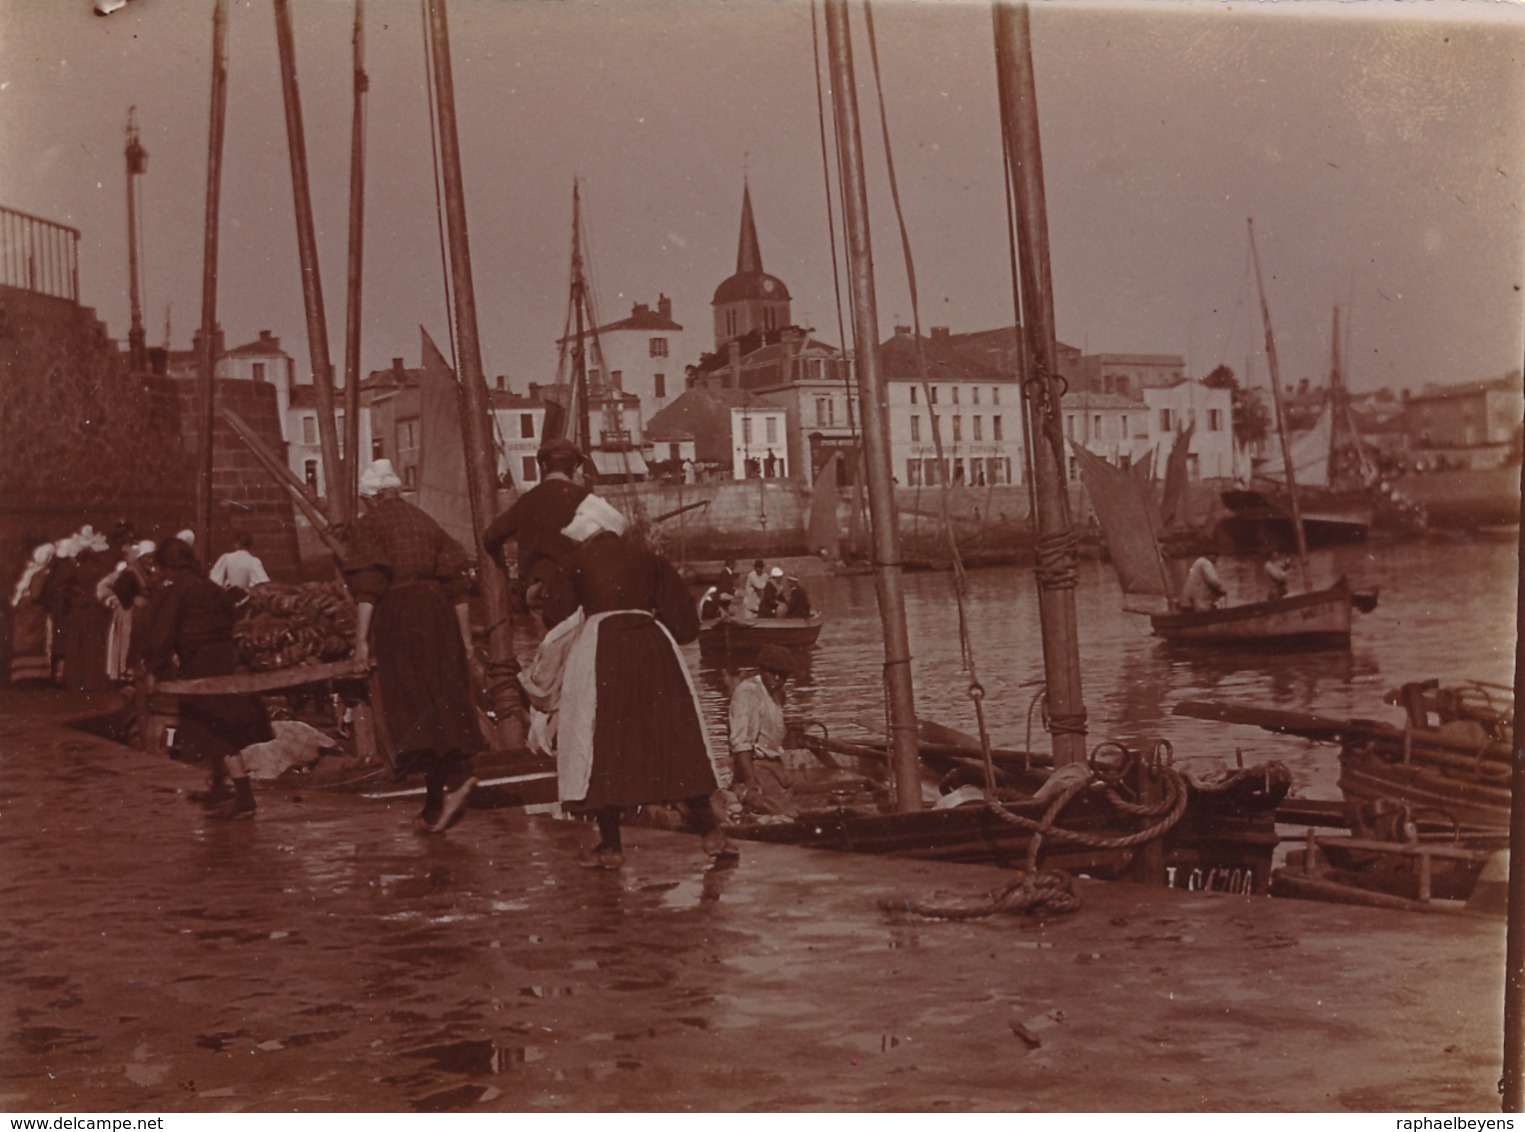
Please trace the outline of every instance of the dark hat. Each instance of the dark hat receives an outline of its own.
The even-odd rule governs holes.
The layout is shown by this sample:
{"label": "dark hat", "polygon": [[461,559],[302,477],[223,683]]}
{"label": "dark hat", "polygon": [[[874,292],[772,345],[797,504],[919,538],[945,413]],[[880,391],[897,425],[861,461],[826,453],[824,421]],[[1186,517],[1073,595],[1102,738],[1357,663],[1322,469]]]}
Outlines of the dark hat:
{"label": "dark hat", "polygon": [[758,665],[760,669],[771,671],[786,675],[793,675],[797,670],[797,663],[794,656],[788,649],[775,645],[765,645],[758,651]]}
{"label": "dark hat", "polygon": [[544,441],[537,450],[537,458],[543,458],[558,452],[565,452],[570,453],[580,458],[582,453],[575,443],[568,439],[561,437],[555,437]]}
{"label": "dark hat", "polygon": [[760,569],[765,566],[765,561],[762,559],[756,559],[753,564],[754,568]]}

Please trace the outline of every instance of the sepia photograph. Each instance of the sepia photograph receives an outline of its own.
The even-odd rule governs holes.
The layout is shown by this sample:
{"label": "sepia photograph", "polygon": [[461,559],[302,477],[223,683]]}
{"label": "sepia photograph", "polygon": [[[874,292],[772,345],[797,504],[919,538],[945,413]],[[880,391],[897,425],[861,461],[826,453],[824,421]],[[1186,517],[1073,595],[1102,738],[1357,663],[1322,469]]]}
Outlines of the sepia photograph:
{"label": "sepia photograph", "polygon": [[1489,0],[0,0],[0,836],[0,1109],[66,1128],[156,1129],[178,1114],[890,1113],[1487,1115],[1525,1111],[1524,761],[1515,746],[1525,375],[1525,5]]}

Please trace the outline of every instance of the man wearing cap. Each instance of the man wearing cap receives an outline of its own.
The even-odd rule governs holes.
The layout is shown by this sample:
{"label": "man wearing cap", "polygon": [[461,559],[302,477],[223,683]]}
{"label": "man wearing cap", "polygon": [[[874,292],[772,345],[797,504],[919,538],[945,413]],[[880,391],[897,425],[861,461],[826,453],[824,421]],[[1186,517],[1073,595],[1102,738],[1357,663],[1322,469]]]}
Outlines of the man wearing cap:
{"label": "man wearing cap", "polygon": [[780,646],[768,645],[758,650],[758,673],[736,685],[729,708],[729,736],[734,772],[734,791],[745,808],[792,817],[799,815],[790,795],[791,780],[783,761],[787,729],[783,711],[787,681],[797,668],[793,654]]}
{"label": "man wearing cap", "polygon": [[811,617],[812,607],[807,593],[797,577],[790,575],[785,575],[778,584],[778,605],[775,615],[779,617],[801,619]]}
{"label": "man wearing cap", "polygon": [[518,577],[524,590],[526,604],[540,613],[545,626],[549,629],[575,610],[561,563],[576,546],[562,532],[590,490],[574,478],[584,456],[570,440],[555,438],[544,442],[536,454],[542,481],[518,497],[484,532],[483,541],[485,548],[500,564],[503,545],[511,538],[517,540]]}
{"label": "man wearing cap", "polygon": [[366,665],[374,651],[382,710],[395,751],[398,774],[423,773],[427,800],[415,823],[420,832],[443,833],[461,817],[475,782],[471,757],[486,746],[478,726],[468,663],[471,641],[467,599],[470,583],[466,551],[428,515],[400,497],[401,482],[389,461],[381,458],[366,468],[358,480],[364,512],[353,525],[344,566],[345,579],[357,603],[355,660]]}

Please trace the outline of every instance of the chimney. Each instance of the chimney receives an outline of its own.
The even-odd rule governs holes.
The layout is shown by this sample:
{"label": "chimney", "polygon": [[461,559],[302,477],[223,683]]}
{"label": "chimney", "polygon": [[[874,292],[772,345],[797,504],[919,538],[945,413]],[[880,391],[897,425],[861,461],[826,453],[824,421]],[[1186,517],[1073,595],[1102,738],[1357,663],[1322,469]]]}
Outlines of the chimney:
{"label": "chimney", "polygon": [[907,325],[896,325],[894,328],[894,335],[896,339],[906,339],[910,337],[911,331],[911,327]]}
{"label": "chimney", "polygon": [[539,399],[540,395],[540,383],[531,381],[527,387],[528,391],[527,395],[529,399],[534,400]]}
{"label": "chimney", "polygon": [[672,321],[672,303],[670,298],[664,294],[659,294],[658,311],[660,317],[665,320]]}
{"label": "chimney", "polygon": [[934,343],[945,345],[950,344],[950,335],[949,328],[945,326],[935,326],[930,328],[930,340]]}
{"label": "chimney", "polygon": [[263,329],[259,331],[259,344],[273,350],[279,350],[279,339],[275,338],[268,329]]}
{"label": "chimney", "polygon": [[506,375],[499,374],[496,379],[496,386],[497,390],[502,391],[506,390]]}
{"label": "chimney", "polygon": [[404,370],[403,357],[394,357],[392,360],[392,372],[400,378]]}
{"label": "chimney", "polygon": [[635,303],[632,308],[632,317],[638,317],[650,313],[649,305],[644,303]]}

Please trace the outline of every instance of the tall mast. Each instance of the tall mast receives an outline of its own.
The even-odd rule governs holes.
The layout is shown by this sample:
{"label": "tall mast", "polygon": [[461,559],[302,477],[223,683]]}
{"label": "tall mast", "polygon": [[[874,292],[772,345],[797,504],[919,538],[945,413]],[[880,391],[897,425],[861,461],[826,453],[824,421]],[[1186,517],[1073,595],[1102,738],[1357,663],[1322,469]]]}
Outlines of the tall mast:
{"label": "tall mast", "polygon": [[1064,443],[1060,411],[1062,384],[1058,371],[1045,201],[1028,6],[996,3],[993,15],[1004,149],[1017,209],[1020,310],[1025,365],[1030,376],[1023,385],[1028,435],[1031,441],[1039,606],[1054,762],[1056,767],[1086,760],[1086,713],[1082,692],[1075,596],[1078,573],[1078,543],[1065,486]]}
{"label": "tall mast", "polygon": [[484,567],[489,558],[482,544],[482,533],[496,512],[498,475],[492,433],[490,397],[483,369],[474,295],[445,0],[427,0],[428,27],[443,180],[458,347],[457,363],[475,537],[474,556],[485,565],[479,572],[487,625],[489,692],[498,722],[498,741],[505,746],[523,747],[522,725],[507,579],[502,570]]}
{"label": "tall mast", "polygon": [[228,16],[228,0],[216,0],[213,15],[212,75],[210,97],[208,160],[204,233],[203,291],[200,362],[200,473],[197,498],[197,536],[203,555],[210,551],[214,510],[212,486],[215,413],[215,382],[218,256],[218,231],[220,212],[220,179],[227,104],[227,66],[226,31]]}
{"label": "tall mast", "polygon": [[586,308],[586,287],[581,249],[580,206],[580,188],[574,176],[572,271],[572,300],[575,308],[574,373],[574,395],[577,411],[577,441],[592,460],[591,417],[589,404],[585,339],[584,312]]}
{"label": "tall mast", "polygon": [[360,347],[363,245],[365,146],[365,107],[368,82],[363,59],[363,20],[364,0],[356,0],[353,36],[353,101],[345,355],[345,420],[341,487],[346,514],[358,515],[358,475],[363,459],[359,450],[360,386]]}
{"label": "tall mast", "polygon": [[1301,510],[1286,425],[1284,404],[1279,377],[1279,370],[1270,317],[1254,235],[1252,218],[1248,220],[1251,250],[1264,328],[1266,349],[1277,427],[1287,480],[1292,512],[1293,524],[1304,588],[1310,588],[1307,544],[1301,516]]}
{"label": "tall mast", "polygon": [[327,513],[330,520],[342,522],[348,518],[348,494],[343,488],[335,416],[334,377],[330,354],[305,149],[305,137],[297,77],[290,0],[273,0],[284,102],[308,340],[313,377]]}
{"label": "tall mast", "polygon": [[141,272],[138,243],[139,226],[136,195],[136,178],[146,173],[148,154],[141,144],[135,117],[135,107],[130,107],[127,126],[126,163],[127,213],[129,264],[129,288],[131,319],[129,334],[129,362],[132,373],[147,372],[146,332],[143,320],[140,289]]}
{"label": "tall mast", "polygon": [[842,155],[841,181],[859,381],[860,413],[865,446],[869,501],[874,547],[874,578],[885,639],[885,680],[889,698],[891,740],[898,810],[913,811],[921,808],[919,752],[908,634],[902,591],[898,526],[885,410],[886,394],[877,352],[879,337],[863,153],[846,0],[824,0],[835,124]]}

